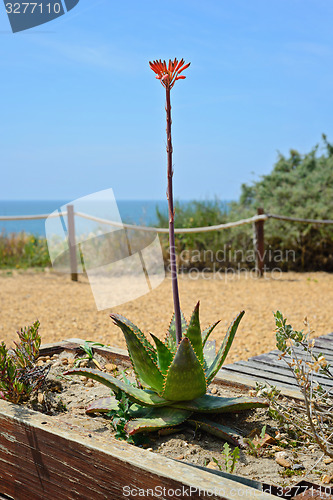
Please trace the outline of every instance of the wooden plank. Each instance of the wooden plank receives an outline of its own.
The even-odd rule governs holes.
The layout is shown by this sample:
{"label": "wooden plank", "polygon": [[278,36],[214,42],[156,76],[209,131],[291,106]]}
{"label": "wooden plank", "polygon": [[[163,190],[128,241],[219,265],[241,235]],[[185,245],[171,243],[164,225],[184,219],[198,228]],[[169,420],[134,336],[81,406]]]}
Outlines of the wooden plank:
{"label": "wooden plank", "polygon": [[[259,370],[263,369],[269,372],[276,373],[277,371],[283,375],[290,375],[293,379],[293,376],[290,369],[287,365],[283,360],[276,360],[276,361],[272,358],[265,357],[265,359],[259,359],[251,358],[247,361],[240,361],[236,363],[245,366],[250,366]],[[318,373],[314,373],[314,378],[319,383],[325,386],[333,386],[333,379],[330,379],[327,377]]]}
{"label": "wooden plank", "polygon": [[[226,478],[172,460],[157,454],[135,447],[123,441],[114,440],[105,444],[103,437],[96,436],[92,438],[87,434],[71,429],[67,431],[57,426],[57,417],[52,417],[0,400],[0,482],[3,494],[12,496],[16,500],[34,499],[81,500],[124,499],[126,488],[136,491],[129,498],[137,497],[139,489],[154,491],[158,488],[174,491],[180,488],[191,493],[190,498],[204,498],[203,489],[213,494],[208,497],[215,499],[234,500],[236,491],[243,497],[254,496],[261,500],[273,498],[269,495],[252,489]],[[165,493],[158,497],[162,499],[176,498],[174,494]]]}
{"label": "wooden plank", "polygon": [[272,374],[271,372],[267,372],[263,370],[258,371],[257,369],[252,368],[249,366],[244,367],[237,363],[230,365],[225,365],[220,372],[224,373],[226,371],[239,373],[241,375],[247,376],[251,376],[255,379],[262,379],[268,382],[273,385],[275,385],[278,383],[283,383],[288,386],[295,386],[297,385],[293,378],[290,376],[287,377],[279,374],[279,373]]}
{"label": "wooden plank", "polygon": [[[257,382],[261,382],[263,380],[257,380],[252,376],[248,376],[234,372],[225,370],[222,368],[218,373],[215,379],[214,378],[214,383],[223,387],[236,387],[251,388],[255,388]],[[302,399],[302,395],[300,391],[296,386],[286,385],[282,383],[278,385],[282,394],[289,397],[298,399]]]}

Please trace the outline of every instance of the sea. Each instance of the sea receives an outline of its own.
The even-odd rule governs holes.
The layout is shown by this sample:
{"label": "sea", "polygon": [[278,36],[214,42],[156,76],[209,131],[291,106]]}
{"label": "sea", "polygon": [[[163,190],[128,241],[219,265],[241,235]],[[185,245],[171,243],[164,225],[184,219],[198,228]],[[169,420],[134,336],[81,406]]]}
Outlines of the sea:
{"label": "sea", "polygon": [[[156,208],[161,211],[167,213],[167,200],[118,200],[117,203],[120,216],[123,222],[144,225],[154,225],[157,221]],[[65,200],[59,200],[17,201],[11,200],[9,201],[0,201],[0,216],[35,215],[39,215],[43,214],[48,215],[57,210],[62,206],[67,204]],[[45,236],[45,220],[26,220],[4,221],[0,220],[0,234],[6,234],[24,232],[40,236]]]}
{"label": "sea", "polygon": [[[117,200],[117,204],[121,220],[125,223],[140,225],[153,225],[157,223],[157,209],[161,212],[167,214],[168,210],[167,200]],[[23,200],[19,201],[9,200],[0,200],[0,216],[7,216],[48,215],[57,210],[68,202],[61,200]],[[45,219],[39,220],[24,220],[6,221],[0,220],[0,234],[18,233],[23,232],[45,237]],[[228,211],[228,206],[229,200],[219,202],[224,209]],[[187,199],[178,202],[182,205],[190,203]],[[108,218],[107,214],[103,213],[103,217]]]}

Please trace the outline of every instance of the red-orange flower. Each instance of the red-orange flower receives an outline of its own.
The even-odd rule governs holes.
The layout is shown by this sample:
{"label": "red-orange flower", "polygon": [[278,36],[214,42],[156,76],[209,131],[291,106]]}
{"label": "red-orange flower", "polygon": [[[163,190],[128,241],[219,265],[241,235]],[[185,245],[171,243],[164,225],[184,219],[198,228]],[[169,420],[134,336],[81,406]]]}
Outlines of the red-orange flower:
{"label": "red-orange flower", "polygon": [[176,80],[181,79],[185,79],[185,76],[179,74],[181,73],[190,66],[190,63],[185,64],[185,62],[182,58],[179,62],[175,57],[174,61],[170,60],[167,65],[166,61],[158,60],[149,63],[150,67],[156,74],[156,78],[160,80],[163,86],[170,89],[172,88]]}

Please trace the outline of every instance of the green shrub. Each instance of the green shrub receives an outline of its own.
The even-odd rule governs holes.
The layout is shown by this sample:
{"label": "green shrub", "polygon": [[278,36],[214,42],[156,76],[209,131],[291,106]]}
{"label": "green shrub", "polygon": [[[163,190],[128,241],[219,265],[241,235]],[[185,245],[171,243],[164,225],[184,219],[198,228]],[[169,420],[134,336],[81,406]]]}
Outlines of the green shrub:
{"label": "green shrub", "polygon": [[[260,206],[268,213],[292,217],[312,219],[333,219],[333,147],[323,134],[325,150],[320,156],[318,145],[307,154],[303,155],[294,150],[290,151],[289,158],[280,154],[272,172],[251,185],[243,184],[239,201],[224,205],[217,199],[213,201],[196,201],[185,203],[175,203],[175,228],[211,226],[255,216]],[[266,269],[274,269],[304,271],[333,271],[333,225],[307,224],[270,219],[265,222],[265,261]],[[188,271],[195,269],[202,270],[251,269],[255,268],[255,256],[253,242],[253,228],[250,224],[229,229],[202,233],[176,234],[176,245],[179,270]],[[158,227],[168,227],[168,215],[157,210]],[[161,239],[166,265],[168,264],[168,247],[167,236],[162,235]]]}
{"label": "green shrub", "polygon": [[17,268],[40,267],[47,267],[51,265],[47,245],[46,239],[39,236],[27,234],[23,232],[19,233],[13,233],[8,235],[0,234],[0,268]]}

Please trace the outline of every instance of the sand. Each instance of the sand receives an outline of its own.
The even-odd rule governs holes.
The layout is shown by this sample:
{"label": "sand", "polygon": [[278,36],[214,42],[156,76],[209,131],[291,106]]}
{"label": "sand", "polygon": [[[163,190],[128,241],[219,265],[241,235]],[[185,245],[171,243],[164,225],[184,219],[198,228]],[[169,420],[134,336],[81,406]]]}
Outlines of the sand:
{"label": "sand", "polygon": [[[326,334],[333,331],[333,274],[323,273],[296,273],[288,272],[260,279],[248,276],[230,276],[227,280],[224,276],[196,275],[196,279],[183,275],[179,277],[181,305],[185,315],[188,319],[196,303],[200,299],[200,315],[202,327],[221,319],[213,337],[218,341],[222,339],[230,322],[241,309],[246,311],[226,362],[231,362],[275,349],[274,320],[272,311],[280,310],[296,330],[304,328],[303,320],[307,317],[314,332],[314,337]],[[8,346],[17,337],[15,333],[20,327],[30,324],[38,318],[41,323],[40,331],[43,343],[54,342],[73,337],[96,341],[118,347],[126,347],[122,334],[109,318],[110,312],[117,312],[129,318],[146,333],[152,332],[163,338],[173,311],[171,281],[168,276],[162,284],[148,294],[137,299],[107,310],[97,311],[89,283],[86,277],[80,275],[79,282],[71,282],[69,275],[58,275],[51,271],[45,272],[28,270],[24,271],[17,270],[12,272],[2,271],[0,275],[0,340],[4,340]]]}

